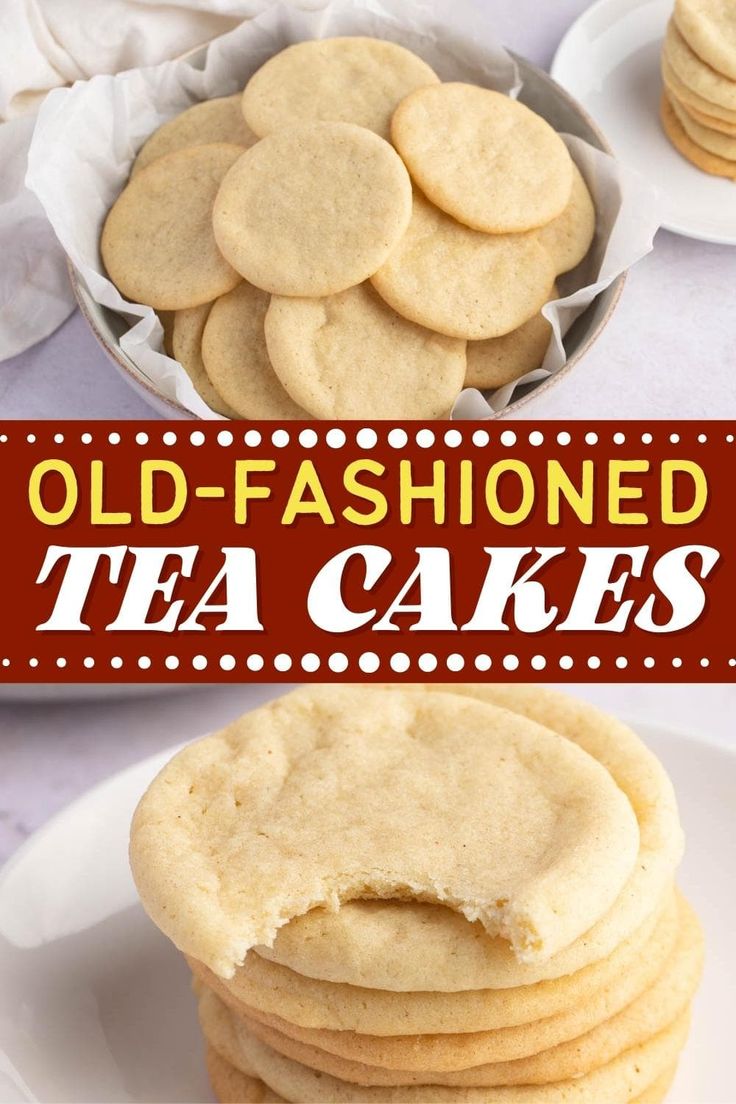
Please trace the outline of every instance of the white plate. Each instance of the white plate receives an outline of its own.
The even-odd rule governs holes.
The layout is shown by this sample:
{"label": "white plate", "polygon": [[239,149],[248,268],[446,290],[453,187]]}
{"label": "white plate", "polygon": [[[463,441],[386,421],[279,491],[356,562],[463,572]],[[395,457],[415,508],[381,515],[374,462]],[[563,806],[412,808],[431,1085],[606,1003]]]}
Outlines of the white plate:
{"label": "white plate", "polygon": [[598,0],[569,29],[558,49],[552,66],[551,75],[584,106],[606,135],[618,159],[645,174],[662,192],[662,225],[678,234],[726,244],[736,244],[736,185],[732,181],[711,176],[697,169],[679,154],[664,135],[658,116],[661,92],[660,53],[666,25],[673,9],[673,0]]}
{"label": "white plate", "polygon": [[[116,775],[74,803],[28,841],[0,875],[0,1102],[34,1101],[81,1104],[116,1102],[204,1102],[213,1100],[206,1078],[187,968],[176,951],[147,919],[137,901],[127,862],[128,825],[135,803],[155,773],[171,755],[170,750]],[[696,1003],[693,1029],[670,1100],[674,1104],[726,1104],[733,1101],[731,1057],[732,1048],[734,947],[732,935],[736,896],[732,875],[736,862],[736,821],[732,803],[736,785],[736,755],[727,749],[644,725],[635,726],[670,770],[678,792],[689,845],[680,881],[704,921],[708,948],[706,976]]]}

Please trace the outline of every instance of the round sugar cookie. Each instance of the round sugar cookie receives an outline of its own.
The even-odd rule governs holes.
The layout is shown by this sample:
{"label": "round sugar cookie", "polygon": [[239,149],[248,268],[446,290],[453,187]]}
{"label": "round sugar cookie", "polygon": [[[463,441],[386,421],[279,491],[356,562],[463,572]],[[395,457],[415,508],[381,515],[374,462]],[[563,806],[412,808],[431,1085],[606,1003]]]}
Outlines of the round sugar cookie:
{"label": "round sugar cookie", "polygon": [[384,302],[368,282],[327,298],[311,299],[273,297],[266,317],[265,330],[269,355],[275,371],[289,394],[316,417],[326,419],[433,419],[447,417],[463,385],[466,368],[466,342],[439,335],[401,317]]}
{"label": "round sugar cookie", "polygon": [[699,123],[710,130],[714,130],[726,135],[736,138],[736,122],[730,122],[712,115],[707,114],[696,107],[687,104],[679,99],[675,94],[670,91],[670,98],[673,103],[677,103],[694,121]]}
{"label": "round sugar cookie", "polygon": [[411,184],[405,166],[389,143],[368,130],[347,123],[319,122],[301,124],[269,135],[245,153],[224,179],[214,206],[213,222],[216,240],[224,256],[250,283],[274,294],[311,297],[329,296],[366,280],[384,263],[404,234],[411,215]]}
{"label": "round sugar cookie", "polygon": [[103,261],[108,275],[127,299],[163,310],[178,310],[208,303],[233,288],[241,277],[219,252],[212,229],[212,209],[222,179],[244,151],[239,147],[227,144],[213,144],[184,149],[158,159],[133,177],[113,205],[105,221],[100,244]]}
{"label": "round sugar cookie", "polygon": [[679,153],[698,168],[710,174],[736,180],[736,162],[727,160],[702,149],[689,137],[676,114],[668,96],[663,94],[661,102],[660,112],[663,129],[668,138]]}
{"label": "round sugar cookie", "polygon": [[448,1070],[425,1070],[402,1071],[343,1057],[323,1048],[319,1031],[311,1033],[315,1042],[301,1041],[269,1024],[233,1011],[210,990],[204,988],[200,997],[199,1016],[203,1032],[212,1045],[237,1065],[243,1063],[238,1044],[241,1031],[246,1030],[285,1056],[341,1079],[368,1086],[432,1084],[473,1086],[519,1084],[543,1084],[570,1079],[588,1073],[668,1027],[687,1007],[697,987],[702,970],[703,952],[702,934],[692,910],[681,901],[681,923],[675,947],[653,985],[619,1012],[584,1034],[526,1057],[504,1062],[495,1062]]}
{"label": "round sugar cookie", "polygon": [[410,225],[401,242],[383,266],[373,276],[372,283],[381,296],[395,311],[411,321],[448,336],[473,340],[497,337],[516,329],[537,314],[546,301],[556,274],[550,254],[540,243],[536,234],[486,234],[470,229],[451,218],[419,194],[415,193]]}
{"label": "round sugar cookie", "polygon": [[562,213],[569,200],[572,186],[572,160],[562,139],[545,120],[511,97],[473,85],[458,83],[443,83],[414,91],[398,107],[392,119],[392,137],[414,180],[431,202],[462,223],[477,230],[492,233],[512,233],[538,228]]}
{"label": "round sugar cookie", "polygon": [[[426,692],[458,693],[513,712],[545,726],[572,741],[604,766],[631,804],[638,822],[640,841],[638,861],[627,884],[611,910],[586,933],[583,941],[591,962],[610,954],[627,935],[637,930],[659,905],[670,886],[684,850],[684,839],[673,785],[664,767],[633,730],[616,718],[567,694],[541,687],[518,684],[437,684],[424,684]],[[584,960],[580,946],[573,945],[556,958],[554,965],[557,971],[565,964],[565,972],[579,969]]]}
{"label": "round sugar cookie", "polygon": [[275,374],[269,360],[264,333],[264,322],[269,302],[268,294],[243,281],[238,286],[213,304],[204,327],[201,343],[203,366],[216,389],[241,418],[282,420],[307,418],[306,413],[292,401]]}
{"label": "round sugar cookie", "polygon": [[[211,1082],[217,1098],[222,1104],[278,1104],[285,1099],[274,1093],[261,1081],[242,1073],[219,1056],[211,1047],[207,1050],[207,1064]],[[631,1104],[660,1104],[665,1098],[673,1080],[676,1070],[676,1063],[632,1101]]]}
{"label": "round sugar cookie", "polygon": [[736,14],[732,0],[675,0],[674,18],[679,30],[694,52],[711,67],[731,80],[736,81]]}
{"label": "round sugar cookie", "polygon": [[161,771],[139,803],[131,828],[131,864],[140,897],[149,915],[179,948],[229,979],[252,946],[270,943],[281,925],[307,910],[362,896],[413,896],[446,903],[510,941],[518,958],[527,961],[544,960],[580,936],[610,907],[630,874],[639,852],[639,829],[632,808],[605,769],[571,742],[528,720],[459,695],[322,685],[298,690],[243,716],[222,731],[186,747]]}
{"label": "round sugar cookie", "polygon": [[242,113],[255,134],[263,136],[298,122],[317,121],[336,121],[356,124],[389,139],[391,118],[398,104],[411,92],[425,86],[439,83],[439,79],[429,65],[409,50],[392,42],[366,37],[338,37],[297,43],[281,51],[264,64],[249,81],[242,95]]}
{"label": "round sugar cookie", "polygon": [[609,1063],[581,1077],[545,1085],[513,1085],[484,1087],[424,1085],[368,1087],[354,1084],[317,1071],[284,1056],[246,1032],[241,1033],[240,1044],[244,1058],[262,1080],[288,1099],[307,1104],[410,1104],[448,1104],[458,1101],[467,1101],[473,1104],[621,1104],[634,1098],[662,1076],[675,1062],[686,1041],[689,1025],[689,1013],[685,1012],[671,1025],[645,1042],[619,1055]]}
{"label": "round sugar cookie", "polygon": [[580,171],[573,161],[573,181],[570,200],[562,213],[538,231],[539,241],[551,255],[557,276],[565,273],[576,267],[586,256],[594,239],[596,226],[596,212],[592,197]]}
{"label": "round sugar cookie", "polygon": [[664,55],[681,81],[696,93],[701,98],[720,105],[730,111],[736,110],[736,82],[716,71],[703,61],[691,48],[681,34],[672,18],[666,32],[663,49]]}
{"label": "round sugar cookie", "polygon": [[[465,386],[481,390],[496,389],[514,381],[542,365],[552,334],[550,323],[540,312],[516,330],[500,337],[467,343],[467,366]],[[556,298],[559,292],[554,287],[549,295],[550,300]]]}
{"label": "round sugar cookie", "polygon": [[[566,978],[503,990],[473,990],[449,993],[429,992],[405,993],[368,989],[307,978],[252,954],[231,980],[224,981],[193,959],[188,960],[196,977],[219,995],[234,1011],[265,1022],[288,1035],[351,1059],[395,1069],[451,1069],[524,1057],[587,1032],[631,1002],[655,981],[673,948],[678,932],[678,909],[672,897],[644,944],[633,938],[617,957],[617,973],[597,964]],[[317,1036],[306,1028],[322,1028]]]}
{"label": "round sugar cookie", "polygon": [[[508,990],[575,974],[579,969],[588,968],[586,979],[594,989],[619,973],[618,957],[628,961],[649,940],[657,917],[663,906],[661,900],[637,929],[606,954],[587,961],[586,936],[547,962],[536,965],[517,963],[506,941],[490,937],[478,922],[472,924],[451,909],[423,902],[395,900],[357,900],[344,903],[336,913],[316,909],[282,927],[272,948],[257,947],[258,956],[288,967],[303,976],[375,990],[384,989],[394,992],[461,992],[469,990]],[[419,960],[424,948],[427,962]]]}
{"label": "round sugar cookie", "polygon": [[695,109],[710,117],[715,117],[723,122],[736,124],[736,110],[730,110],[699,96],[685,85],[676,74],[664,54],[661,58],[661,70],[664,84],[668,92],[689,109]]}
{"label": "round sugar cookie", "polygon": [[[276,1094],[261,1081],[242,1072],[219,1055],[212,1047],[208,1047],[206,1058],[210,1080],[217,1099],[223,1104],[279,1104],[284,1098]],[[675,1075],[676,1065],[672,1065],[638,1096],[630,1104],[660,1104],[665,1098]]]}
{"label": "round sugar cookie", "polygon": [[152,134],[142,147],[133,164],[131,175],[135,175],[143,168],[160,157],[184,148],[214,143],[226,143],[248,148],[258,140],[244,120],[240,106],[241,94],[197,103],[165,123]]}
{"label": "round sugar cookie", "polygon": [[238,418],[238,413],[223,400],[216,390],[206,371],[202,357],[202,336],[212,304],[203,305],[174,312],[171,340],[171,354],[185,370],[198,394],[211,409],[229,418]]}
{"label": "round sugar cookie", "polygon": [[680,124],[687,135],[696,145],[707,152],[729,161],[736,163],[736,137],[726,135],[718,131],[704,126],[691,117],[685,108],[679,104],[676,97],[670,98],[670,104]]}
{"label": "round sugar cookie", "polygon": [[504,940],[491,938],[479,924],[471,924],[448,909],[422,902],[350,901],[337,912],[313,910],[280,928],[272,948],[258,947],[258,953],[309,977],[378,989],[420,991],[515,987],[574,973],[593,963],[606,960],[655,914],[670,886],[683,850],[683,837],[672,783],[659,761],[628,726],[588,704],[562,693],[535,686],[492,684],[428,684],[421,688],[426,692],[466,694],[523,716],[557,732],[603,764],[630,802],[639,823],[639,861],[614,905],[583,937],[543,963],[519,963]]}
{"label": "round sugar cookie", "polygon": [[284,1104],[284,1098],[273,1092],[261,1080],[242,1071],[227,1061],[212,1047],[208,1046],[206,1050],[206,1065],[211,1085],[217,1099],[222,1104]]}

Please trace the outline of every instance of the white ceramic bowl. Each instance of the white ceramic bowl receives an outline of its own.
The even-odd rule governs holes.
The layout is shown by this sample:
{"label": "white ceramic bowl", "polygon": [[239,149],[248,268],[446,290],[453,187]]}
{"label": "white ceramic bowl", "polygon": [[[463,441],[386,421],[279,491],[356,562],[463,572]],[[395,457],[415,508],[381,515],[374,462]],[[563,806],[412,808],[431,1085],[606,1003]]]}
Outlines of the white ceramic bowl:
{"label": "white ceramic bowl", "polygon": [[[74,266],[70,264],[71,281],[81,312],[107,355],[135,391],[162,415],[172,418],[196,418],[184,406],[164,396],[157,388],[120,348],[119,339],[129,325],[118,313],[96,303],[89,293]],[[546,73],[529,62],[515,55],[524,87],[518,99],[543,117],[558,131],[578,136],[597,149],[611,153],[611,148],[598,127],[580,105]],[[513,400],[501,413],[506,414],[519,408],[530,398],[551,387],[577,364],[596,340],[609,320],[620,297],[626,274],[621,274],[598,296],[575,322],[565,337],[566,363],[558,373],[535,383],[519,386]],[[190,57],[196,63],[200,50]]]}

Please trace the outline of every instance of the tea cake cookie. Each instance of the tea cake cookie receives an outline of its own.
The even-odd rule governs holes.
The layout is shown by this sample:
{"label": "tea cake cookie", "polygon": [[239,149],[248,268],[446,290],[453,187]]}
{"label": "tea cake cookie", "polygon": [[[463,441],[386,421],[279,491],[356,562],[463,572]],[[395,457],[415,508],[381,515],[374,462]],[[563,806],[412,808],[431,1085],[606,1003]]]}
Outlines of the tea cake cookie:
{"label": "tea cake cookie", "polygon": [[[482,390],[499,388],[518,379],[528,372],[541,367],[552,335],[550,324],[541,312],[517,329],[503,336],[482,341],[470,341],[467,347],[467,366],[465,386]],[[557,297],[557,290],[553,289],[550,295],[551,300]]]}
{"label": "tea cake cookie", "polygon": [[214,208],[213,219],[216,240],[224,256],[247,281],[273,294],[312,297],[335,294],[367,279],[383,264],[403,236],[411,215],[411,186],[408,173],[396,151],[386,141],[364,128],[341,122],[304,123],[269,135],[242,156],[223,180]]}
{"label": "tea cake cookie", "polygon": [[556,274],[551,256],[540,243],[536,234],[485,234],[471,229],[445,214],[420,194],[415,192],[410,225],[402,240],[383,266],[373,276],[372,283],[381,296],[395,311],[413,322],[451,337],[479,340],[500,336],[516,329],[537,314],[547,299]]}
{"label": "tea cake cookie", "polygon": [[684,840],[674,788],[662,764],[629,726],[591,705],[561,692],[542,687],[519,684],[439,684],[424,684],[425,691],[459,693],[514,712],[543,725],[572,741],[604,766],[629,801],[637,819],[640,839],[639,858],[626,885],[610,911],[587,932],[581,944],[573,944],[556,958],[554,964],[558,970],[566,963],[564,972],[579,969],[587,950],[590,962],[608,955],[627,935],[636,930],[659,905],[670,886],[684,849]]}
{"label": "tea cake cookie", "polygon": [[410,92],[425,86],[439,83],[439,79],[429,65],[409,50],[392,42],[366,37],[338,37],[297,43],[281,51],[264,64],[249,81],[242,95],[242,113],[255,133],[262,136],[299,122],[316,121],[338,121],[356,124],[389,139],[391,118],[397,106]]}
{"label": "tea cake cookie", "polygon": [[245,149],[253,145],[258,139],[245,122],[240,107],[241,93],[232,96],[216,98],[198,103],[168,121],[158,128],[143,145],[135,160],[131,171],[133,175],[158,158],[183,148],[214,143],[225,143],[238,145]]}
{"label": "tea cake cookie", "polygon": [[[212,1047],[207,1047],[206,1062],[211,1083],[217,1099],[223,1104],[278,1104],[286,1099],[272,1092],[262,1081],[242,1072],[222,1058]],[[673,1065],[657,1078],[653,1083],[631,1102],[631,1104],[661,1104],[665,1097],[674,1078],[677,1066]]]}
{"label": "tea cake cookie", "polygon": [[636,1099],[632,1104],[661,1104],[665,1100],[674,1080],[677,1069],[677,1063],[675,1063],[659,1077],[645,1090]]}
{"label": "tea cake cookie", "polygon": [[670,93],[670,98],[674,104],[678,104],[694,120],[710,130],[715,130],[721,133],[736,138],[736,122],[730,122],[712,115],[707,114],[696,107],[687,104],[679,99],[674,93]]}
{"label": "tea cake cookie", "polygon": [[715,117],[726,123],[736,123],[736,110],[730,110],[699,96],[685,85],[677,75],[663,53],[661,60],[661,69],[664,85],[669,93],[690,110],[696,110],[710,117]]}
{"label": "tea cake cookie", "polygon": [[490,233],[512,233],[538,228],[562,213],[569,200],[572,186],[572,161],[563,140],[545,120],[520,103],[503,94],[469,84],[443,83],[414,91],[398,107],[392,119],[392,137],[415,182],[434,204],[467,226]]}
{"label": "tea cake cookie", "polygon": [[[140,802],[132,827],[131,858],[144,906],[178,946],[229,978],[250,947],[268,942],[288,919],[318,905],[333,905],[357,895],[413,894],[444,901],[510,940],[522,960],[544,959],[581,934],[610,905],[630,873],[638,850],[638,827],[630,805],[603,768],[574,745],[537,725],[457,695],[325,687],[297,691],[239,720],[221,733],[188,747],[171,761]],[[279,841],[293,838],[296,822],[303,846],[298,857]],[[528,843],[522,860],[508,842],[522,830]],[[173,903],[170,871],[190,890]],[[453,777],[437,769],[440,760],[454,762]],[[231,803],[233,787],[248,798]],[[344,826],[338,836],[329,827],[336,819]],[[280,785],[293,760],[289,787]],[[385,798],[392,791],[402,796],[394,804]],[[242,858],[230,863],[234,847]]]}
{"label": "tea cake cookie", "polygon": [[[172,942],[225,977],[231,977],[251,946],[271,943],[280,925],[318,905],[334,906],[358,896],[412,895],[446,903],[511,941],[516,955],[527,962],[549,958],[584,932],[612,903],[629,877],[639,849],[639,829],[630,804],[605,769],[571,742],[519,716],[458,695],[335,687],[299,690],[244,716],[222,731],[186,748],[167,765],[142,798],[131,827],[131,862],[143,904]],[[527,843],[522,858],[512,844],[521,831]],[[438,764],[455,763],[451,777]],[[303,844],[294,852],[295,833]],[[243,795],[232,803],[233,788]]]}
{"label": "tea cake cookie", "polygon": [[[686,1008],[698,984],[702,970],[704,939],[692,910],[680,900],[680,926],[675,946],[653,984],[619,1011],[587,1032],[519,1059],[472,1064],[472,1048],[463,1048],[462,1068],[402,1070],[371,1062],[371,1037],[362,1036],[361,1058],[348,1058],[322,1047],[323,1033],[315,1031],[308,1033],[273,1017],[274,1022],[230,1011],[226,1003],[205,987],[200,993],[199,1016],[204,1034],[217,1049],[237,1065],[242,1058],[238,1051],[238,1037],[243,1028],[282,1054],[331,1075],[363,1085],[406,1085],[427,1083],[471,1086],[515,1084],[541,1084],[564,1080],[587,1073],[669,1026]],[[375,1038],[376,1055],[384,1041]]]}
{"label": "tea cake cookie", "polygon": [[367,283],[322,299],[273,297],[266,317],[265,330],[268,350],[274,369],[289,394],[314,416],[324,419],[386,418],[401,419],[433,419],[447,417],[463,385],[466,368],[466,342],[436,334],[396,314]]}
{"label": "tea cake cookie", "polygon": [[596,212],[592,198],[581,172],[573,161],[573,181],[570,200],[562,213],[538,231],[540,243],[547,249],[552,258],[556,273],[560,275],[573,269],[585,258],[593,242],[596,226]]}
{"label": "tea cake cookie", "polygon": [[[684,849],[684,840],[673,785],[662,764],[630,727],[604,711],[564,693],[544,687],[521,684],[438,684],[424,684],[424,691],[431,693],[456,693],[511,711],[548,728],[574,743],[604,767],[631,804],[639,824],[640,847],[638,867],[646,867],[646,876],[639,884],[638,895],[647,902],[642,917],[650,914],[670,884]],[[623,935],[619,929],[614,947]]]}
{"label": "tea cake cookie", "polygon": [[663,93],[660,110],[662,124],[666,135],[680,154],[700,169],[711,174],[731,179],[736,181],[736,161],[727,160],[703,149],[699,146],[689,137],[676,114],[669,97]]}
{"label": "tea cake cookie", "polygon": [[686,109],[673,97],[670,101],[672,109],[685,132],[692,141],[702,149],[726,160],[736,163],[736,137],[730,136],[702,125],[689,115]]}
{"label": "tea cake cookie", "polygon": [[[163,770],[139,803],[131,829],[131,864],[143,905],[157,924],[180,949],[229,979],[252,946],[270,943],[281,925],[306,911],[361,896],[414,896],[445,903],[510,941],[518,958],[526,961],[545,960],[585,932],[612,904],[635,865],[640,833],[631,805],[604,768],[570,741],[516,715],[461,696],[332,686],[299,690],[237,720],[226,729],[181,751]],[[526,845],[521,856],[515,841],[523,836]]]}
{"label": "tea cake cookie", "polygon": [[247,1074],[253,1072],[239,1045],[239,1020],[235,1018],[226,1005],[216,995],[213,991],[201,985],[197,994],[197,1010],[200,1027],[206,1043],[223,1061]]}
{"label": "tea cake cookie", "polygon": [[673,785],[660,762],[629,727],[593,706],[562,693],[537,686],[490,684],[426,684],[423,691],[467,695],[522,715],[574,742],[604,766],[630,802],[639,824],[639,861],[611,909],[580,939],[542,963],[520,963],[504,940],[491,938],[479,924],[470,924],[447,909],[421,902],[359,901],[346,902],[337,913],[317,909],[295,919],[280,929],[272,948],[258,947],[258,953],[307,976],[377,989],[409,991],[515,987],[574,973],[593,963],[607,964],[620,945],[638,932],[641,937],[664,901],[683,851],[683,837]]}
{"label": "tea cake cookie", "polygon": [[238,413],[224,401],[215,389],[206,371],[202,356],[202,337],[212,304],[208,304],[174,312],[171,341],[171,351],[173,356],[181,365],[189,376],[196,391],[210,408],[228,418],[238,418]]}
{"label": "tea cake cookie", "polygon": [[272,369],[267,350],[264,332],[264,322],[269,302],[268,294],[242,280],[239,285],[214,303],[204,326],[201,344],[203,366],[217,391],[236,412],[237,417],[252,419],[303,419],[307,414],[290,398]]}
{"label": "tea cake cookie", "polygon": [[679,928],[678,908],[671,895],[658,923],[649,929],[646,941],[632,938],[617,956],[615,964],[595,964],[569,977],[503,990],[489,989],[447,993],[435,992],[397,993],[311,979],[250,954],[231,980],[220,979],[200,963],[189,959],[195,978],[216,992],[233,1011],[265,1022],[288,1035],[351,1059],[389,1068],[410,1069],[452,1069],[523,1057],[587,1032],[636,998],[655,981],[674,947]]}
{"label": "tea cake cookie", "polygon": [[670,20],[665,37],[663,51],[665,57],[681,81],[703,99],[720,105],[730,111],[736,110],[736,82],[713,69],[702,60],[691,48],[680,33],[674,20]]}
{"label": "tea cake cookie", "polygon": [[261,1080],[242,1071],[226,1061],[213,1047],[207,1045],[205,1057],[208,1075],[217,1100],[225,1104],[284,1104],[284,1098],[273,1092]]}
{"label": "tea cake cookie", "polygon": [[[656,979],[639,996],[589,1031],[516,1060],[474,1063],[483,1046],[474,1046],[474,1039],[460,1038],[455,1058],[444,1063],[442,1068],[428,1072],[429,1066],[419,1066],[419,1052],[412,1054],[411,1070],[395,1069],[395,1054],[389,1054],[392,1067],[373,1060],[388,1040],[361,1035],[353,1050],[361,1058],[346,1058],[332,1051],[350,1050],[349,1039],[334,1045],[334,1036],[352,1033],[307,1032],[277,1018],[260,1018],[229,1012],[226,1004],[205,987],[201,992],[200,1017],[205,1035],[221,1050],[228,1042],[236,1065],[239,1024],[275,1049],[324,1072],[364,1085],[395,1085],[431,1083],[457,1085],[543,1084],[588,1072],[668,1026],[686,1006],[697,985],[702,965],[702,934],[689,906],[680,900],[681,923],[675,946],[665,960],[658,959]],[[545,1033],[554,1037],[545,1022],[525,1026],[531,1038],[538,1031],[538,1040],[528,1042],[529,1051],[543,1039]],[[454,1040],[450,1035],[436,1041],[449,1052]],[[407,1037],[397,1041],[408,1047],[415,1041]],[[506,1029],[506,1035],[519,1034],[522,1029]],[[424,1056],[430,1057],[431,1038]],[[321,1046],[325,1040],[331,1049]]]}
{"label": "tea cake cookie", "polygon": [[258,956],[285,966],[306,977],[365,988],[404,992],[460,992],[472,990],[517,988],[563,977],[588,967],[591,984],[598,986],[620,969],[616,958],[627,958],[644,945],[663,906],[661,901],[635,932],[629,934],[607,955],[590,956],[586,935],[543,964],[518,963],[506,941],[489,935],[478,921],[471,923],[452,909],[419,901],[358,899],[344,903],[336,913],[320,908],[295,918],[279,930],[273,947],[256,947]]}
{"label": "tea cake cookie", "polygon": [[450,1104],[457,1101],[467,1101],[473,1104],[620,1104],[635,1097],[663,1075],[676,1060],[686,1040],[689,1027],[689,1015],[685,1012],[671,1025],[645,1042],[621,1054],[610,1062],[581,1077],[545,1085],[509,1085],[496,1087],[445,1086],[429,1084],[405,1086],[365,1087],[324,1074],[286,1057],[246,1032],[241,1034],[240,1045],[244,1058],[261,1079],[286,1098],[308,1104],[400,1104]]}
{"label": "tea cake cookie", "polygon": [[[277,1104],[285,1100],[266,1087],[263,1082],[242,1073],[219,1056],[212,1048],[208,1046],[206,1056],[208,1072],[217,1099],[223,1104]],[[630,1104],[660,1104],[665,1098],[674,1078],[677,1065],[673,1065],[638,1096]]]}
{"label": "tea cake cookie", "polygon": [[674,11],[675,22],[682,35],[697,55],[715,70],[736,82],[736,17],[732,0],[676,0]]}
{"label": "tea cake cookie", "polygon": [[108,213],[101,237],[101,253],[107,273],[123,295],[132,301],[147,304],[159,310],[178,310],[207,303],[230,290],[240,281],[240,276],[218,250],[212,228],[212,209],[222,179],[242,153],[242,148],[228,144],[213,144],[184,149],[157,160],[131,179]]}

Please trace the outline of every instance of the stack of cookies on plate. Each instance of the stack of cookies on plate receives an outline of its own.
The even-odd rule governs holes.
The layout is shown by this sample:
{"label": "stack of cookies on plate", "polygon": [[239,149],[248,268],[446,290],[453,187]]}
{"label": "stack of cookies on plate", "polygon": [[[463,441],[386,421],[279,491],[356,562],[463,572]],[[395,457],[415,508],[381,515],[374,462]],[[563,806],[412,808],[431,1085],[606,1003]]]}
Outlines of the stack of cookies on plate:
{"label": "stack of cookies on plate", "polygon": [[594,238],[596,215],[590,194],[563,141],[544,119],[506,95],[464,83],[443,83],[423,60],[398,44],[371,38],[342,38],[302,42],[279,52],[256,72],[240,95],[199,103],[157,130],[138,153],[129,182],[108,213],[100,246],[107,272],[124,296],[162,311],[170,349],[210,408],[226,416],[262,419],[436,418],[447,416],[464,385],[494,390],[541,365],[552,333],[540,309],[557,294],[555,278],[579,265]]}
{"label": "stack of cookies on plate", "polygon": [[736,180],[736,5],[730,0],[676,0],[674,13],[668,25],[662,53],[662,72],[664,84],[661,111],[664,131],[680,153],[699,168],[709,173]]}
{"label": "stack of cookies on plate", "polygon": [[699,980],[703,949],[698,920],[673,884],[683,840],[672,786],[658,761],[628,727],[571,698],[534,687],[456,685],[389,688],[320,687],[297,690],[182,751],[166,766],[139,803],[131,830],[131,863],[146,911],[186,956],[193,972],[212,1085],[222,1102],[437,1102],[618,1104],[663,1100],[687,1036],[691,1001]]}

